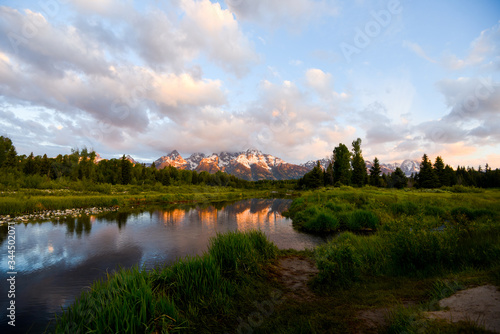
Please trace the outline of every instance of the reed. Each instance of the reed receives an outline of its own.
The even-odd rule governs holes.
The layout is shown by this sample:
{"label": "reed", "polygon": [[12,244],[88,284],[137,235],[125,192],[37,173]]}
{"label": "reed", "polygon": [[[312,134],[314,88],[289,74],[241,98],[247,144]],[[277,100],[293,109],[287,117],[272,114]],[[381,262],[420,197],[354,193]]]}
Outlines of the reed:
{"label": "reed", "polygon": [[83,292],[79,298],[58,317],[52,331],[58,333],[92,332],[97,333],[172,333],[186,330],[190,332],[214,332],[233,325],[231,319],[235,318],[236,305],[248,283],[255,279],[255,273],[262,273],[262,267],[277,257],[277,247],[268,241],[263,233],[259,231],[233,232],[218,235],[210,241],[210,246],[207,252],[201,256],[181,258],[170,266],[156,268],[148,272],[135,267],[131,269],[121,269],[102,280],[94,283],[89,291]]}

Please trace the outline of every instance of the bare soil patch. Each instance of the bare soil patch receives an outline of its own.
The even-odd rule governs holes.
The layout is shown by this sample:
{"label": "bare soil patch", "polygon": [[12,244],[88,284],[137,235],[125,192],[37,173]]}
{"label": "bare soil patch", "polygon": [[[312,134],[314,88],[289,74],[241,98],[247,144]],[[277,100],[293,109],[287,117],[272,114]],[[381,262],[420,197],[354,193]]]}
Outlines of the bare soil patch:
{"label": "bare soil patch", "polygon": [[497,287],[490,285],[485,285],[461,291],[447,298],[443,299],[439,302],[440,307],[446,308],[446,310],[430,312],[425,313],[430,319],[435,318],[444,319],[451,322],[468,321],[473,321],[484,327],[488,330],[500,333],[500,292]]}
{"label": "bare soil patch", "polygon": [[305,258],[293,256],[295,257],[280,258],[278,266],[278,272],[279,274],[278,279],[283,285],[287,291],[285,292],[285,296],[300,301],[310,301],[316,298],[315,294],[308,288],[307,282],[319,272],[312,260]]}

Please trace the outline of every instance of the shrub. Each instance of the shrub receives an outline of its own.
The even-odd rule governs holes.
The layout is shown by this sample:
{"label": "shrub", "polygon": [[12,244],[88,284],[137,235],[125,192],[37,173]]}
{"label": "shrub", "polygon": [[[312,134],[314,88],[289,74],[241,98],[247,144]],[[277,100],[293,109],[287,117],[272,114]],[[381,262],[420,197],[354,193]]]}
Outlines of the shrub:
{"label": "shrub", "polygon": [[359,230],[365,228],[376,229],[379,223],[379,219],[373,212],[366,210],[356,210],[351,213],[348,221],[347,228],[351,230]]}
{"label": "shrub", "polygon": [[413,227],[414,228],[402,229],[398,230],[388,235],[390,248],[389,250],[393,264],[394,271],[399,274],[407,274],[420,271],[433,270],[438,270],[442,268],[442,258],[446,250],[444,246],[444,240],[445,234],[440,232],[430,232],[426,230]]}
{"label": "shrub", "polygon": [[435,206],[425,206],[424,209],[424,214],[430,216],[439,217],[443,217],[446,215],[446,211],[443,208]]}
{"label": "shrub", "polygon": [[320,271],[316,277],[316,283],[325,284],[336,287],[345,287],[349,286],[355,281],[359,279],[361,262],[359,256],[354,248],[348,240],[343,241],[339,243],[334,240],[325,245],[317,248],[315,253],[317,266]]}
{"label": "shrub", "polygon": [[394,203],[391,205],[391,209],[394,214],[399,215],[408,215],[408,216],[417,214],[419,210],[419,209],[418,205],[412,202],[407,201],[403,201],[403,202]]}
{"label": "shrub", "polygon": [[302,227],[307,230],[317,232],[328,232],[337,230],[340,226],[338,219],[334,215],[326,211],[322,211],[310,218],[310,219],[303,223]]}

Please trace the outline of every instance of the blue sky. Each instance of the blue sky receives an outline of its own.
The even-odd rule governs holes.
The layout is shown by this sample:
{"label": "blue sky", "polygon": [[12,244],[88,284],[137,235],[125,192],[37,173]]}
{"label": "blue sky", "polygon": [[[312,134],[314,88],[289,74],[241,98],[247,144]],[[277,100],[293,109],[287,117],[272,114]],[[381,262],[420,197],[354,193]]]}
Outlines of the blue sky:
{"label": "blue sky", "polygon": [[383,163],[419,158],[426,152],[433,160],[438,155],[454,167],[460,165],[500,167],[500,2],[495,0],[465,1],[437,1],[219,0],[128,1],[108,0],[67,0],[7,1],[0,4],[0,134],[11,138],[20,154],[69,153],[72,148],[89,147],[108,158],[129,154],[141,161],[151,161],[176,149],[184,156],[197,152],[241,151],[256,148],[295,163],[327,157],[339,143],[348,144],[361,137],[365,159],[372,160],[376,155]]}

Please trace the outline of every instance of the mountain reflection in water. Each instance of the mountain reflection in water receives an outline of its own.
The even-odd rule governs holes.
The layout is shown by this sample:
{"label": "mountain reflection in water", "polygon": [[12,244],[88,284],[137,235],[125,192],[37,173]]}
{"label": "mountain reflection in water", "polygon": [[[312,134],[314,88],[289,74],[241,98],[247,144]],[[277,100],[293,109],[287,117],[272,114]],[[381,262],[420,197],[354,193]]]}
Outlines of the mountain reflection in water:
{"label": "mountain reflection in water", "polygon": [[[36,333],[43,332],[48,321],[63,307],[67,307],[79,294],[96,280],[119,267],[128,268],[135,265],[149,269],[157,265],[169,264],[181,257],[199,255],[207,250],[210,238],[221,232],[260,229],[280,248],[293,248],[298,249],[311,248],[325,240],[319,237],[297,232],[292,227],[291,221],[280,214],[290,206],[291,200],[283,199],[252,199],[229,203],[222,202],[200,205],[177,204],[161,207],[139,208],[132,212],[111,212],[101,216],[85,216],[50,222],[25,223],[16,225],[16,320],[16,328],[7,325],[6,309],[8,305],[7,297],[0,299],[1,318],[0,323],[0,332],[18,333]],[[1,249],[6,250],[6,226],[0,226]],[[4,270],[0,275],[2,292],[8,290],[6,284],[7,274]],[[4,250],[0,255],[2,263],[7,264],[9,254]]]}

